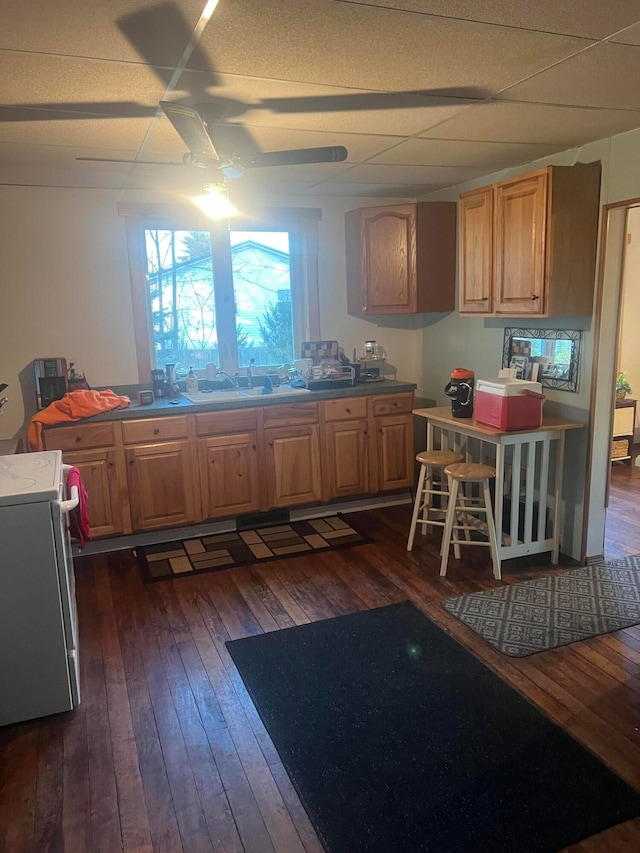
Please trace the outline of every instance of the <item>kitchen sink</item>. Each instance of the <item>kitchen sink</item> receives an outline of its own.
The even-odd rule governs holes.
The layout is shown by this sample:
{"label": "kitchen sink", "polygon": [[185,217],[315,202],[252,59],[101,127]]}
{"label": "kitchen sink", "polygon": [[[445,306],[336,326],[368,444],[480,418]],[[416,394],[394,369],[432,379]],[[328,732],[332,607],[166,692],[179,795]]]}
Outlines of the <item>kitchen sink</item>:
{"label": "kitchen sink", "polygon": [[181,396],[190,402],[196,404],[214,403],[236,401],[256,397],[263,397],[268,398],[286,396],[293,396],[303,394],[310,393],[308,389],[304,388],[294,388],[287,386],[274,387],[272,393],[263,395],[261,387],[254,388],[218,390],[214,391],[183,392]]}

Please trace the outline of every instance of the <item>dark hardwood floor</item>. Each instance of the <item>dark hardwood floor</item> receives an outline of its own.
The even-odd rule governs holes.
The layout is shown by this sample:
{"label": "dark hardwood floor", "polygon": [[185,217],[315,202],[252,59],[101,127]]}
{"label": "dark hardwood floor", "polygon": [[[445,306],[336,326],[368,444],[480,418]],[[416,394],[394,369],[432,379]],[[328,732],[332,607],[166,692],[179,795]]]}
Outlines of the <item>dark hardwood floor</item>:
{"label": "dark hardwood floor", "polygon": [[[0,729],[0,850],[6,853],[65,851],[69,853],[114,853],[118,851],[215,851],[263,853],[319,853],[322,849],[224,646],[226,640],[409,599],[640,791],[640,626],[521,659],[504,657],[440,608],[442,598],[495,586],[485,549],[476,549],[465,561],[452,561],[448,578],[439,579],[437,541],[417,535],[413,553],[405,550],[411,508],[404,506],[357,514],[358,524],[376,540],[372,545],[145,585],[132,552],[78,558],[76,566],[83,704],[72,712]],[[611,520],[607,550],[612,555],[640,549],[639,514],[640,468],[614,475],[615,522]],[[640,819],[613,828],[570,848],[571,853],[621,853],[640,849]],[[505,566],[506,583],[549,573],[549,566]]]}

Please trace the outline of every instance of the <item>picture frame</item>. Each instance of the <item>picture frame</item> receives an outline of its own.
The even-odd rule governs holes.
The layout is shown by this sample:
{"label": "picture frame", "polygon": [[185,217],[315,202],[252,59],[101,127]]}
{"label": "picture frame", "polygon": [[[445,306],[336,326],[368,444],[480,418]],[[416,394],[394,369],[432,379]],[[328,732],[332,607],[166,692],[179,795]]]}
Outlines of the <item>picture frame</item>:
{"label": "picture frame", "polygon": [[515,360],[520,360],[524,357],[539,364],[537,381],[540,381],[543,387],[574,392],[579,390],[579,375],[582,332],[575,330],[505,328],[503,345],[502,368],[515,367]]}

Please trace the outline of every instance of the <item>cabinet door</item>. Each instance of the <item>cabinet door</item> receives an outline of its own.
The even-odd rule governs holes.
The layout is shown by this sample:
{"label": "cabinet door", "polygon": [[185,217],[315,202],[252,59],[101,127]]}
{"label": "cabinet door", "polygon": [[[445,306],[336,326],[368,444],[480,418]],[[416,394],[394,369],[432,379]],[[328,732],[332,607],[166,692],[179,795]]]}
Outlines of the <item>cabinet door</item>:
{"label": "cabinet door", "polygon": [[145,530],[191,523],[198,520],[195,480],[192,449],[188,440],[128,447],[125,452],[133,530]]}
{"label": "cabinet door", "polygon": [[395,314],[417,312],[416,249],[416,205],[399,205],[362,211],[363,271],[363,303],[362,312],[366,314]]}
{"label": "cabinet door", "polygon": [[63,456],[64,463],[79,468],[82,481],[88,496],[88,511],[91,536],[96,537],[110,536],[126,532],[124,509],[123,502],[120,498],[123,491],[122,457],[118,457],[115,449],[94,449],[85,451],[65,452]]}
{"label": "cabinet door", "polygon": [[495,205],[495,312],[520,316],[545,314],[547,193],[548,175],[546,171],[520,179],[498,184],[496,188]]}
{"label": "cabinet door", "polygon": [[368,440],[366,419],[350,420],[326,423],[326,447],[324,463],[329,498],[363,494],[369,491],[368,461]]}
{"label": "cabinet door", "polygon": [[397,489],[412,486],[414,481],[413,470],[414,455],[413,438],[413,416],[409,414],[376,418],[377,440],[378,486],[379,491]]}
{"label": "cabinet door", "polygon": [[459,309],[461,313],[487,314],[493,311],[492,281],[493,277],[493,187],[487,187],[461,195],[459,208],[460,224],[459,258],[460,278],[460,298]]}
{"label": "cabinet door", "polygon": [[257,435],[253,433],[218,436],[199,440],[198,445],[200,480],[203,514],[205,518],[212,518],[246,513],[259,510],[261,505],[260,488],[257,460]]}
{"label": "cabinet door", "polygon": [[319,502],[322,496],[321,487],[319,435],[317,425],[284,428],[273,428],[265,430],[265,438],[267,462],[267,488],[270,507],[286,507],[295,505]]}

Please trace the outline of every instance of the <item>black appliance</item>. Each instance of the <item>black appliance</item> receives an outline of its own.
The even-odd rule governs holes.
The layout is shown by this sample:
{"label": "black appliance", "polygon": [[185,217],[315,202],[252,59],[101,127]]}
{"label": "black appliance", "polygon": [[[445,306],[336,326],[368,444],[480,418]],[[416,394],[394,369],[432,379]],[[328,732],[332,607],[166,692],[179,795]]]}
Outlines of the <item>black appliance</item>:
{"label": "black appliance", "polygon": [[65,358],[45,358],[34,360],[37,404],[39,410],[45,408],[55,401],[62,398],[68,389],[68,373],[67,362]]}
{"label": "black appliance", "polygon": [[471,371],[465,368],[455,368],[451,374],[450,381],[444,389],[445,394],[451,398],[452,413],[453,417],[460,418],[471,418],[473,414],[473,398],[474,392],[475,374]]}

